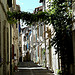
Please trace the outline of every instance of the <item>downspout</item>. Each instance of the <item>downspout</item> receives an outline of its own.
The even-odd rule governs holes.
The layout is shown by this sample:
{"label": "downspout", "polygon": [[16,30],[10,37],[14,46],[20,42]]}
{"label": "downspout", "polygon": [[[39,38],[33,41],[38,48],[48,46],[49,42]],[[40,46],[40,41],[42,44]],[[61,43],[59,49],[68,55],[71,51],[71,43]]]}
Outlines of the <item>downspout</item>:
{"label": "downspout", "polygon": [[10,23],[10,75],[12,75],[12,25]]}

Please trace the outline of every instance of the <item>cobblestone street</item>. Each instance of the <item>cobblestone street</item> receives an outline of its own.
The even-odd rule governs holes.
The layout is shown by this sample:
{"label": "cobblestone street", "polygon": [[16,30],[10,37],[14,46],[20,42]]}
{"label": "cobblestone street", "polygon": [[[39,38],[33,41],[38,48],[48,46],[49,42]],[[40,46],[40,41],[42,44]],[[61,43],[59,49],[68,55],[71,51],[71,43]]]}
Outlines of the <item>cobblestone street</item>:
{"label": "cobblestone street", "polygon": [[55,75],[53,74],[48,70],[47,69],[37,65],[38,64],[36,64],[32,62],[21,62],[18,67],[18,71],[13,74],[16,75]]}

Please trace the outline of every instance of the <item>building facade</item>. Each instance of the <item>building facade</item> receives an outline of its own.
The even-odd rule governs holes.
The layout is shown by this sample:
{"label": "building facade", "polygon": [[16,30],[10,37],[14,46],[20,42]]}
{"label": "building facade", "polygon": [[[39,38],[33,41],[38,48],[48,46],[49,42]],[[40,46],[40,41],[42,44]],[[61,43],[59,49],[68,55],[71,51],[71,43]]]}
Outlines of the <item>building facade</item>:
{"label": "building facade", "polygon": [[[47,68],[48,68],[57,75],[57,70],[59,70],[58,64],[59,66],[58,59],[58,55],[59,54],[55,55],[55,50],[54,46],[51,46],[50,42],[52,37],[53,39],[54,35],[54,32],[55,34],[53,26],[51,25],[53,24],[49,25],[50,24],[46,25],[45,23],[44,30],[45,28],[44,32],[45,44],[45,60],[46,64],[45,62]],[[52,0],[51,1],[47,0],[40,0],[41,4],[42,2],[43,7],[43,11],[47,11],[51,8],[49,7],[52,1]]]}
{"label": "building facade", "polygon": [[21,29],[22,31],[22,61],[26,62],[24,61],[30,61],[30,39],[31,31],[31,27],[29,26],[27,26]]}
{"label": "building facade", "polygon": [[[11,58],[12,72],[14,71],[15,64],[14,61],[15,63],[14,58],[18,59],[16,61],[16,63],[17,65],[21,56],[21,51],[22,45],[21,40],[21,36],[20,32],[21,34],[20,25],[20,20],[16,20],[18,21],[16,23],[12,23],[11,26],[11,49],[12,47],[11,51],[12,52],[10,52],[12,57]],[[18,5],[16,5],[16,0],[12,0],[12,7],[10,11],[13,12],[15,11],[18,12],[20,11],[20,6]]]}
{"label": "building facade", "polygon": [[[19,61],[19,54],[18,39],[18,34],[19,30],[18,32],[19,23],[18,21],[16,25],[8,23],[7,16],[7,11],[11,11],[11,12],[15,10],[20,11],[20,6],[17,5],[16,7],[16,0],[10,0],[12,1],[6,0],[0,0],[0,75],[11,75],[13,71],[13,63],[15,51],[17,53],[17,57]],[[16,27],[17,25],[17,29]]]}
{"label": "building facade", "polygon": [[9,9],[9,7],[12,7],[12,3],[10,0],[10,2],[7,0],[0,0],[0,75],[10,75],[10,24],[8,24],[7,17],[7,12]]}

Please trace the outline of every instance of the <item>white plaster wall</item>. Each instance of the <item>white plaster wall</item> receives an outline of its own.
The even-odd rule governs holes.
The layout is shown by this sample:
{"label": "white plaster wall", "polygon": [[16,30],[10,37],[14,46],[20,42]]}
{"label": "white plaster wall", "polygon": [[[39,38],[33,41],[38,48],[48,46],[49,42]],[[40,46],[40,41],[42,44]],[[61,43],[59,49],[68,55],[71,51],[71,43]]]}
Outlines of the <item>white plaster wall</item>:
{"label": "white plaster wall", "polygon": [[[55,74],[57,75],[58,65],[58,54],[55,55],[55,50],[54,46],[51,47],[52,57],[52,67]],[[51,34],[53,34],[52,37],[52,39],[55,35],[54,29],[52,25],[50,26],[51,30]]]}
{"label": "white plaster wall", "polygon": [[51,48],[52,54],[52,67],[55,74],[57,75],[58,65],[58,55],[59,54],[55,55],[55,51],[54,46]]}
{"label": "white plaster wall", "polygon": [[[52,67],[54,71],[55,74],[57,74],[57,71],[56,71],[58,68],[58,55],[55,55],[55,50],[53,46],[52,46],[51,50],[52,54]],[[50,9],[48,8],[49,2],[48,1],[50,0],[45,0],[45,6],[43,3],[43,12],[45,8],[46,12],[48,10],[46,9]],[[49,63],[49,56],[48,52],[49,54],[47,47],[46,45],[46,59],[47,57],[46,61],[47,59],[47,67]],[[54,32],[54,30],[52,25],[50,25],[51,33],[52,35]],[[48,41],[46,39],[46,44],[47,46],[48,45]],[[48,35],[46,32],[46,37],[47,39],[47,35]],[[46,25],[46,29],[47,31],[47,27]],[[52,39],[54,36],[53,34]],[[52,2],[53,0],[50,1]]]}
{"label": "white plaster wall", "polygon": [[22,35],[22,55],[24,58],[24,38],[25,34],[23,30]]}

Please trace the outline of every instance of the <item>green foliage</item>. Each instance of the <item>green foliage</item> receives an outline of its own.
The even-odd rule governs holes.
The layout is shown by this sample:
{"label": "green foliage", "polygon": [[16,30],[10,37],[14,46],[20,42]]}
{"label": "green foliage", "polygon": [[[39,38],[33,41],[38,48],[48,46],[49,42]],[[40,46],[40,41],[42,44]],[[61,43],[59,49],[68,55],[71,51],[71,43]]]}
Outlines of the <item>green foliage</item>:
{"label": "green foliage", "polygon": [[71,63],[72,65],[73,61],[73,49],[72,45],[73,47],[72,42],[72,18],[71,13],[72,13],[71,11],[71,7],[68,7],[71,5],[71,1],[70,4],[68,4],[69,2],[66,1],[68,0],[53,0],[52,5],[50,8],[49,12],[50,16],[50,21],[54,28],[55,32],[55,36],[52,38],[51,45],[55,47],[56,51],[56,55],[58,52],[60,56],[62,61],[61,62],[63,70],[62,73],[63,71],[63,75],[68,75],[69,71],[69,67]]}
{"label": "green foliage", "polygon": [[46,49],[50,49],[49,50],[51,49],[51,45]]}
{"label": "green foliage", "polygon": [[43,54],[45,54],[45,49],[43,49]]}
{"label": "green foliage", "polygon": [[16,21],[14,20],[22,19],[23,22],[26,22],[27,25],[30,25],[39,21],[44,21],[42,22],[46,21],[45,22],[47,21],[49,16],[47,12],[40,12],[36,14],[35,14],[28,12],[21,12],[23,11],[17,12],[8,12],[10,11],[7,12],[8,16],[8,21],[9,23],[14,22]]}
{"label": "green foliage", "polygon": [[18,22],[17,21],[14,17],[12,13],[8,11],[7,14],[9,14],[8,17],[8,22],[11,24]]}
{"label": "green foliage", "polygon": [[59,68],[57,71],[57,74],[62,74],[62,72]]}

